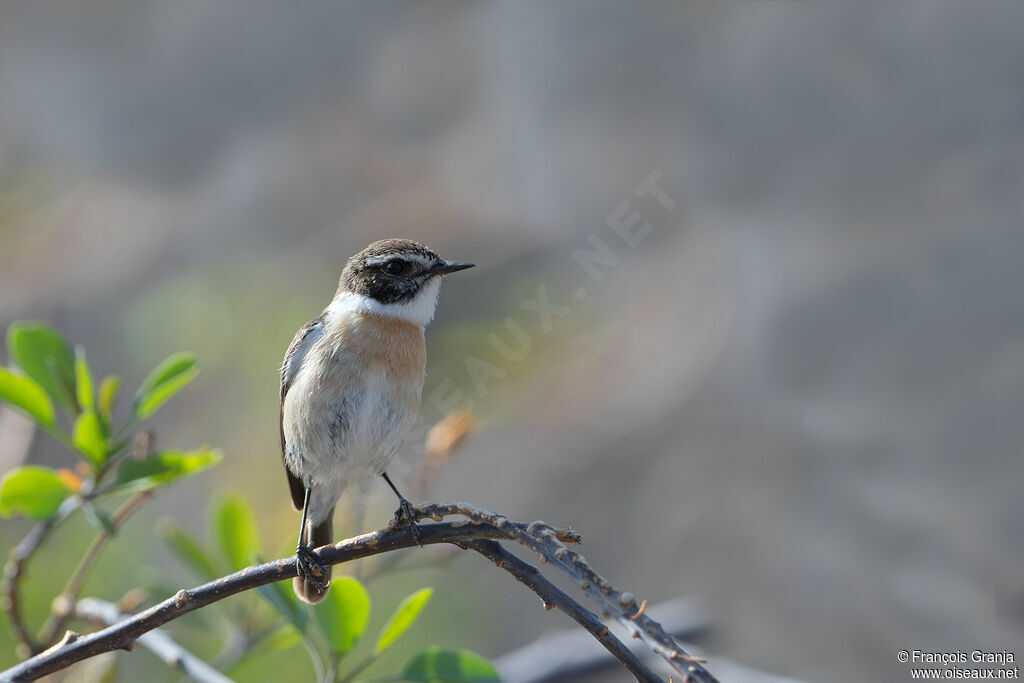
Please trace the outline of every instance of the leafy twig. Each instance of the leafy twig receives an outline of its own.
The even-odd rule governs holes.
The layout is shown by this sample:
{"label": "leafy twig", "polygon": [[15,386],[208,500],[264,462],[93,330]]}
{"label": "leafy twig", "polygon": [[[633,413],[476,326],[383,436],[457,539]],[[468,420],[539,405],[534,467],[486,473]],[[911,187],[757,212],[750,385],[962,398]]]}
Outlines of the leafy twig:
{"label": "leafy twig", "polygon": [[[419,539],[422,544],[451,543],[483,553],[540,595],[545,603],[563,610],[598,636],[601,643],[643,681],[660,680],[640,660],[600,623],[597,617],[555,587],[536,570],[495,543],[478,543],[488,539],[514,540],[534,550],[543,560],[591,583],[584,591],[600,598],[599,603],[613,615],[636,621],[645,642],[657,644],[663,657],[670,648],[671,656],[666,658],[681,675],[683,681],[711,683],[717,680],[687,654],[649,617],[639,614],[634,601],[628,600],[594,572],[578,554],[568,551],[564,542],[579,542],[580,536],[571,530],[557,530],[541,522],[523,525],[468,504],[428,504],[413,510],[418,517],[439,520],[419,527]],[[296,576],[295,557],[290,557],[244,569],[190,590],[181,590],[175,596],[103,630],[84,636],[68,633],[58,645],[0,674],[0,680],[30,680],[63,668],[77,661],[119,648],[129,649],[140,636],[182,615],[243,591]],[[416,542],[410,527],[390,527],[317,549],[318,560],[326,564],[337,564],[369,556],[415,546]],[[462,515],[469,521],[440,522],[446,515]],[[621,607],[607,606],[616,596]]]}

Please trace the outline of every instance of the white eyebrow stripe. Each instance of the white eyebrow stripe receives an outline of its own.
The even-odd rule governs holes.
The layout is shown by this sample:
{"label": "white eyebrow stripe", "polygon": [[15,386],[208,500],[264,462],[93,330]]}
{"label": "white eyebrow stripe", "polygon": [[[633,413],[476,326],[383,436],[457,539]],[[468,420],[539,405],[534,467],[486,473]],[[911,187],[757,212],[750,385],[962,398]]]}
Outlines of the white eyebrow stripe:
{"label": "white eyebrow stripe", "polygon": [[373,257],[366,260],[366,265],[372,267],[379,266],[395,260],[414,261],[425,267],[433,266],[433,261],[422,255],[415,253],[394,253],[381,256]]}

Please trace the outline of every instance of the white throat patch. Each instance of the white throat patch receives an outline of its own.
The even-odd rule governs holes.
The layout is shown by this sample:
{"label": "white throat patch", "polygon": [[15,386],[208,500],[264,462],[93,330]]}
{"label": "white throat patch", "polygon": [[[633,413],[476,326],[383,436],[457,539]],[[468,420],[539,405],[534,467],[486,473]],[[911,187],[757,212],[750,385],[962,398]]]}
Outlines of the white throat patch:
{"label": "white throat patch", "polygon": [[427,281],[410,301],[385,304],[366,296],[350,292],[339,293],[332,301],[325,311],[328,322],[337,321],[349,314],[357,312],[379,314],[384,316],[402,319],[420,326],[426,326],[434,316],[440,288],[440,277],[434,277]]}

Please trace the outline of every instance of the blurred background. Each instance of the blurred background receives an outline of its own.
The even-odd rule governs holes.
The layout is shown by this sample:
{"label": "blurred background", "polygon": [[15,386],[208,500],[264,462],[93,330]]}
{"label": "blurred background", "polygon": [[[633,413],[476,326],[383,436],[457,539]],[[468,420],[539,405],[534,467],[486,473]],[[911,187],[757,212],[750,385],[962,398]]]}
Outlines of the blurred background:
{"label": "blurred background", "polygon": [[[278,366],[295,330],[330,302],[344,259],[377,238],[403,235],[479,267],[449,279],[431,328],[423,417],[428,426],[456,406],[474,410],[480,430],[446,466],[432,498],[470,501],[516,519],[542,519],[582,531],[586,558],[615,584],[653,602],[690,597],[708,617],[707,653],[776,674],[823,681],[906,679],[897,650],[1012,649],[1024,641],[1024,228],[1024,4],[1004,2],[434,2],[157,2],[153,0],[13,1],[0,4],[0,325],[25,317],[49,321],[87,349],[97,373],[122,372],[132,388],[156,362],[180,348],[197,352],[205,372],[154,424],[161,446],[218,445],[228,453],[221,467],[166,491],[126,528],[94,573],[85,593],[113,599],[154,571],[186,582],[151,530],[164,514],[204,536],[206,501],[225,488],[240,491],[256,507],[267,555],[290,552],[298,519],[290,507],[277,444]],[[409,638],[497,656],[571,623],[475,556],[372,583],[376,615],[420,584],[437,587],[431,623]],[[59,465],[66,454],[47,436],[29,439],[19,418],[0,417],[0,470],[28,461]],[[123,680],[176,680],[151,654],[122,655]],[[74,533],[35,564],[36,578],[82,553]],[[425,429],[418,429],[391,472],[407,483],[421,458]],[[395,506],[382,485],[372,490],[363,529],[381,526]],[[310,671],[299,648],[268,659],[263,671]],[[52,595],[44,585],[29,596],[29,619],[38,624]],[[11,520],[0,527],[3,550],[23,536],[29,525]],[[7,631],[0,635],[0,664],[15,661]]]}

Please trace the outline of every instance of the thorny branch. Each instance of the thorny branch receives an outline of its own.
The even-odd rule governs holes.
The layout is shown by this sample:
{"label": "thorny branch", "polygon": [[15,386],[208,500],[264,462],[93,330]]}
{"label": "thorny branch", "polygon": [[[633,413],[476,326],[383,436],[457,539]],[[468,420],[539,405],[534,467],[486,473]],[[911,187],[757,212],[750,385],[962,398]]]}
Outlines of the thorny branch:
{"label": "thorny branch", "polygon": [[[544,631],[532,642],[491,660],[505,683],[550,683],[567,680],[579,680],[585,675],[615,666],[619,663],[587,633],[578,628],[570,628]],[[684,598],[676,598],[649,607],[650,612],[661,624],[664,629],[682,642],[701,637],[711,630],[711,625],[707,616],[692,602]],[[649,664],[659,658],[638,639],[629,639],[624,642],[642,661]],[[721,676],[721,659],[716,656],[715,671]],[[744,683],[765,683],[755,678]],[[611,626],[613,632],[623,630],[616,625]],[[726,677],[731,683],[735,683],[732,678]]]}
{"label": "thorny branch", "polygon": [[466,543],[465,547],[476,551],[491,559],[498,567],[507,571],[519,581],[530,588],[540,596],[546,609],[557,607],[575,620],[615,657],[620,660],[637,679],[646,683],[661,682],[660,677],[643,664],[594,614],[581,606],[542,576],[536,568],[520,559],[492,540],[479,540]]}
{"label": "thorny branch", "polygon": [[[576,627],[562,630],[547,631],[539,635],[535,641],[492,660],[505,683],[553,683],[559,681],[575,680],[616,665],[617,661],[593,642],[589,635]],[[686,599],[676,598],[648,608],[666,630],[682,641],[700,637],[712,628],[708,618]],[[723,657],[716,656],[714,669],[719,678],[730,683],[808,683],[799,680],[752,669]],[[645,662],[655,661],[658,657],[638,641],[627,641],[627,646]]]}
{"label": "thorny branch", "polygon": [[[544,603],[564,611],[584,626],[641,681],[661,680],[600,623],[597,617],[541,576],[538,570],[510,553],[492,540],[512,540],[532,549],[542,561],[565,570],[611,616],[624,623],[677,671],[684,682],[711,683],[717,680],[693,658],[686,654],[659,624],[644,614],[630,594],[619,592],[591,568],[580,555],[568,549],[564,543],[580,542],[579,534],[571,530],[558,530],[540,521],[529,524],[516,523],[472,505],[459,503],[441,504],[427,503],[414,509],[417,519],[433,518],[436,523],[419,526],[421,544],[451,543],[482,553],[539,594]],[[60,643],[0,674],[0,681],[32,680],[81,660],[116,649],[131,649],[140,636],[180,616],[240,592],[296,576],[295,556],[247,568],[189,590],[180,590],[175,596],[102,630],[82,636],[69,631]],[[417,545],[410,528],[390,526],[384,529],[345,540],[317,549],[319,561],[332,565]],[[445,517],[455,515],[467,518],[463,521],[442,522]]]}
{"label": "thorny branch", "polygon": [[568,548],[563,541],[570,540],[559,536],[558,532],[548,524],[539,521],[526,525],[509,522],[504,517],[465,503],[453,504],[430,504],[422,506],[415,511],[425,511],[422,517],[430,517],[436,520],[448,515],[462,515],[475,524],[490,524],[507,531],[509,539],[516,541],[536,552],[542,563],[549,563],[560,568],[573,578],[584,592],[600,605],[605,616],[613,618],[621,624],[634,636],[644,641],[652,651],[662,656],[681,676],[683,682],[715,680],[703,667],[700,659],[689,656],[679,645],[658,623],[645,613],[646,602],[638,604],[633,594],[620,591],[590,567],[582,555]]}

